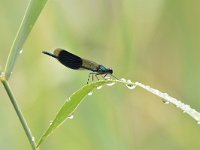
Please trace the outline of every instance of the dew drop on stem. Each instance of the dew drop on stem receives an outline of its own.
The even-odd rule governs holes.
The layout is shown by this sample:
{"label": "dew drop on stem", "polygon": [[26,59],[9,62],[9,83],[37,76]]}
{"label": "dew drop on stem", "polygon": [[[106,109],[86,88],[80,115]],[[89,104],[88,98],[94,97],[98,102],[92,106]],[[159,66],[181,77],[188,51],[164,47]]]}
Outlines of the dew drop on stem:
{"label": "dew drop on stem", "polygon": [[51,120],[49,124],[52,125],[53,121]]}
{"label": "dew drop on stem", "polygon": [[22,48],[19,52],[20,55],[23,51],[23,50]]}
{"label": "dew drop on stem", "polygon": [[31,140],[34,142],[35,142],[35,137],[32,136]]}

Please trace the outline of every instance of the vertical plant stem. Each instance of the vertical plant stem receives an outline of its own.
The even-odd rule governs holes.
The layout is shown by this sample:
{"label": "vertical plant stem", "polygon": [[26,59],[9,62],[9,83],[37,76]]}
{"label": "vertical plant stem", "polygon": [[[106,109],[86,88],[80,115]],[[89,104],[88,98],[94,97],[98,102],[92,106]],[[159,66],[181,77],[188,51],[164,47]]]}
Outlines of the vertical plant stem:
{"label": "vertical plant stem", "polygon": [[32,147],[33,150],[37,149],[36,148],[36,145],[35,140],[30,130],[24,117],[21,111],[19,106],[18,105],[15,97],[10,87],[8,81],[2,78],[1,77],[1,81],[7,93],[14,108],[17,114],[17,116],[18,116],[24,130]]}

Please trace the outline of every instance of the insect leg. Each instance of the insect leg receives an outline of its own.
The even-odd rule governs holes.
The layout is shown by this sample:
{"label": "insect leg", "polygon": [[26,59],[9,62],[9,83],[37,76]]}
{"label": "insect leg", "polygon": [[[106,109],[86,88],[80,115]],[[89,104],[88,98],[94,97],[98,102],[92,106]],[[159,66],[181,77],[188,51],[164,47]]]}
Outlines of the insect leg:
{"label": "insect leg", "polygon": [[111,74],[110,73],[111,76],[118,80],[120,80],[118,78]]}
{"label": "insect leg", "polygon": [[103,77],[105,80],[105,77],[109,74],[105,74]]}
{"label": "insect leg", "polygon": [[97,79],[98,81],[99,79],[97,76],[100,74],[95,74],[95,76]]}
{"label": "insect leg", "polygon": [[92,74],[92,83],[94,79],[94,73],[90,73]]}
{"label": "insect leg", "polygon": [[93,79],[93,73],[89,73],[88,78],[87,84],[88,84],[90,79],[90,75],[92,74],[92,81]]}
{"label": "insect leg", "polygon": [[91,73],[89,73],[88,78],[87,85],[89,82]]}
{"label": "insect leg", "polygon": [[89,83],[90,77],[91,76],[93,82],[94,78],[94,74],[97,79],[99,78],[96,77],[97,73],[89,73],[87,84]]}

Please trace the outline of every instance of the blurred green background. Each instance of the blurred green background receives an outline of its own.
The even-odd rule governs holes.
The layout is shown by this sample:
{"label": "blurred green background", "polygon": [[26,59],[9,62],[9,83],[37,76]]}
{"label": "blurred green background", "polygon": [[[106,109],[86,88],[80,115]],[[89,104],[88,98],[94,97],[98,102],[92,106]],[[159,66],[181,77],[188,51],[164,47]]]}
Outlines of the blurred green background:
{"label": "blurred green background", "polygon": [[[88,71],[74,71],[64,67],[55,60],[42,54],[42,49],[51,51],[58,47],[66,49],[84,58],[93,60],[113,69],[115,75],[119,78],[124,78],[150,85],[173,96],[194,108],[200,111],[200,68],[200,1],[190,0],[103,0],[96,1],[90,0],[58,0],[49,0],[36,23],[25,44],[22,53],[18,59],[11,77],[10,83],[36,140],[40,137],[66,99],[75,91],[87,83]],[[74,114],[74,119],[67,121],[41,145],[41,150],[49,150],[53,149],[66,150],[147,150],[200,150],[200,126],[190,117],[171,105],[163,105],[161,99],[139,88],[132,90],[127,89],[124,85],[118,84],[111,87],[105,86],[100,90],[95,91],[92,96],[88,96]],[[27,150],[31,148],[3,86],[0,86],[0,150]],[[27,0],[12,1],[8,0],[0,0],[0,65],[4,66],[11,46],[25,11],[28,4]]]}

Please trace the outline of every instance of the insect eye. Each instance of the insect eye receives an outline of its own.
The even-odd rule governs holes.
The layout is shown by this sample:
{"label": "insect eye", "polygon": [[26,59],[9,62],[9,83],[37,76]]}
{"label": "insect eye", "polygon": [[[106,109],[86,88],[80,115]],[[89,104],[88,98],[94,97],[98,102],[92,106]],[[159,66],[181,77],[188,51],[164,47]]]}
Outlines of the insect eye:
{"label": "insect eye", "polygon": [[112,68],[108,68],[110,74],[114,73],[113,72]]}

